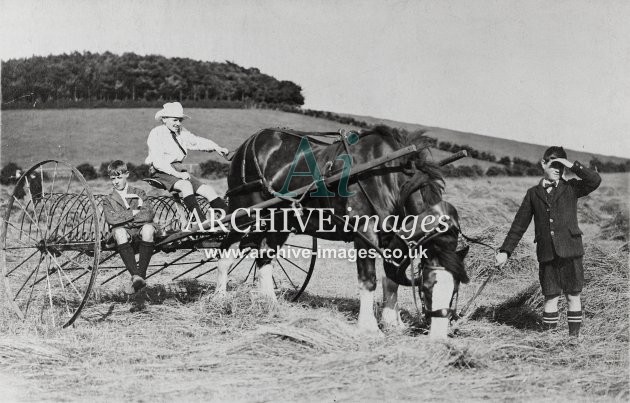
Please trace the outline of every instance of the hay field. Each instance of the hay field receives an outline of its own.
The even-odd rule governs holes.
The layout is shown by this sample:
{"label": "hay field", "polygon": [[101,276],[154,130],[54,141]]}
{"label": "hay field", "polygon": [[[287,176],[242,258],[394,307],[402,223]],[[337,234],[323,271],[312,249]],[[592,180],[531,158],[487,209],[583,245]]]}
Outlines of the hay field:
{"label": "hay field", "polygon": [[[496,275],[470,311],[474,315],[456,324],[448,342],[430,342],[417,328],[410,289],[401,290],[402,318],[412,326],[405,332],[388,332],[381,338],[366,338],[355,331],[358,305],[355,267],[344,261],[319,261],[306,295],[299,303],[281,302],[271,307],[249,285],[237,287],[222,304],[206,299],[203,291],[212,290],[212,278],[197,282],[151,284],[154,298],[145,312],[129,313],[131,305],[120,292],[100,301],[98,309],[106,313],[99,318],[78,320],[76,327],[64,330],[43,327],[34,322],[21,323],[4,308],[0,315],[0,395],[13,400],[120,401],[418,401],[422,400],[609,401],[627,401],[630,396],[629,375],[628,174],[606,174],[600,189],[579,203],[579,218],[586,246],[585,320],[580,340],[570,340],[564,314],[557,331],[549,333],[538,332],[542,299],[536,287],[537,270],[530,228],[508,265]],[[499,245],[527,187],[537,182],[535,178],[449,179],[445,198],[458,207],[465,232]],[[459,300],[461,308],[489,272],[494,257],[485,249],[473,245],[466,263],[473,282],[463,287]],[[98,191],[106,191],[107,182],[91,182]]]}

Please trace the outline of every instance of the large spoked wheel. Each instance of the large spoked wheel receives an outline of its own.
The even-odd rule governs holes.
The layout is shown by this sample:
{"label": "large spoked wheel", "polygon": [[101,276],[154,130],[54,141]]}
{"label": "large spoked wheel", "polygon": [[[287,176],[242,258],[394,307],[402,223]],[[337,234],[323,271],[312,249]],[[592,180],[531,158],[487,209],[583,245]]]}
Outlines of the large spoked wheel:
{"label": "large spoked wheel", "polygon": [[[317,238],[306,235],[291,234],[286,242],[272,262],[274,268],[273,275],[273,280],[276,292],[283,294],[292,301],[297,301],[308,285],[314,270],[317,257]],[[233,264],[229,271],[229,279],[239,283],[256,282],[258,276],[254,250],[250,250]]]}
{"label": "large spoked wheel", "polygon": [[101,232],[99,224],[99,211],[94,197],[81,173],[65,161],[47,160],[37,164],[20,176],[2,215],[1,254],[3,281],[8,301],[20,318],[34,321],[47,326],[69,326],[77,319],[89,298],[97,273],[101,247]]}

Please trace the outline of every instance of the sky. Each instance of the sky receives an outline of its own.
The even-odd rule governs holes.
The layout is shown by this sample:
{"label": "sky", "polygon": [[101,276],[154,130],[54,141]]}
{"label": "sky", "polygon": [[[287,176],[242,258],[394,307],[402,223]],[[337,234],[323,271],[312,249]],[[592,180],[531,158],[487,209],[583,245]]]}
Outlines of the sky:
{"label": "sky", "polygon": [[544,145],[561,145],[577,150],[630,158],[630,1],[511,1],[436,1],[378,1],[270,0],[266,1],[128,0],[45,0],[0,0],[0,59],[5,59],[81,51],[150,54],[214,61],[229,60],[245,67],[255,67],[279,79],[293,81],[302,87],[306,108],[370,116],[471,132]]}

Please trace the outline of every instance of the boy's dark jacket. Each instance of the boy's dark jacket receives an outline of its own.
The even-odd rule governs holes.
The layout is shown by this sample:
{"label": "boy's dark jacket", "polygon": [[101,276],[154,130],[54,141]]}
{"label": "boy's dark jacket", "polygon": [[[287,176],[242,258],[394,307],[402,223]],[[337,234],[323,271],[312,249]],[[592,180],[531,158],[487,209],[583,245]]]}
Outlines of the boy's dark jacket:
{"label": "boy's dark jacket", "polygon": [[541,182],[528,190],[520,207],[513,221],[512,225],[500,250],[509,254],[513,252],[529,225],[533,214],[535,226],[535,237],[534,241],[537,245],[537,257],[539,262],[547,262],[554,259],[554,248],[557,255],[564,258],[577,257],[584,255],[582,240],[582,232],[578,226],[577,215],[577,199],[587,195],[599,187],[601,179],[597,172],[584,166],[576,161],[570,169],[582,180],[574,179],[567,181],[561,179],[555,189],[548,195]]}
{"label": "boy's dark jacket", "polygon": [[[152,222],[155,214],[152,206],[147,197],[145,192],[141,189],[129,186],[127,192],[131,194],[137,194],[143,201],[142,207],[138,208],[139,203],[137,199],[128,199],[129,209],[126,208],[124,202],[118,192],[113,190],[111,194],[106,196],[103,200],[103,206],[105,219],[110,226],[120,226],[128,223],[132,225],[137,225]],[[139,212],[134,216],[131,210],[139,210]]]}

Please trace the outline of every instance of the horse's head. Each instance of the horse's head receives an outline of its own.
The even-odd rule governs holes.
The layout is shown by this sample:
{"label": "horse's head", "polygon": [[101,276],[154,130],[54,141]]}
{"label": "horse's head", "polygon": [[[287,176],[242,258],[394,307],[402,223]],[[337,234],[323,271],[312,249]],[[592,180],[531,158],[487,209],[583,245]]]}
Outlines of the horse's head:
{"label": "horse's head", "polygon": [[[407,227],[403,226],[396,236],[391,239],[388,246],[389,249],[401,249],[405,251],[415,248],[419,252],[424,251],[426,258],[422,258],[421,265],[443,268],[452,274],[454,279],[458,282],[468,283],[469,279],[465,269],[463,260],[468,251],[467,247],[461,250],[457,250],[459,229],[460,228],[457,210],[449,202],[441,201],[417,214],[409,215],[405,218],[414,218],[406,221],[415,223]],[[402,259],[397,262],[398,266],[391,264],[385,265],[385,272],[388,277],[399,284],[408,286],[412,284],[412,280],[405,273],[411,259]],[[419,258],[423,254],[417,253]]]}
{"label": "horse's head", "polygon": [[[387,262],[384,266],[387,277],[401,285],[416,285],[420,287],[420,292],[427,314],[433,318],[442,318],[436,322],[442,322],[452,314],[451,304],[460,282],[467,283],[469,279],[464,266],[464,259],[468,251],[468,247],[458,250],[459,218],[456,209],[449,203],[442,201],[414,216],[417,226],[399,232],[391,241],[389,245],[390,250],[396,248],[411,252],[415,247],[417,259],[400,259],[397,266],[391,262]],[[431,332],[445,337],[447,324],[441,323],[435,330],[432,323]],[[414,274],[412,280],[407,276],[406,271],[410,263],[417,264],[413,269],[413,274],[417,269],[422,273],[418,277]]]}
{"label": "horse's head", "polygon": [[[431,313],[438,312],[438,317],[448,314],[447,309],[451,307],[452,298],[458,289],[460,283],[469,283],[469,278],[465,269],[464,260],[469,250],[468,246],[458,250],[459,218],[457,212],[453,206],[446,202],[442,202],[434,207],[443,221],[448,222],[448,229],[444,232],[436,235],[428,240],[425,245],[427,257],[420,262],[421,282],[423,302],[427,312]],[[440,289],[435,286],[438,282],[442,282]],[[450,285],[445,287],[445,283],[452,283],[452,289]],[[440,299],[434,304],[436,298]],[[448,220],[443,219],[448,216]]]}

